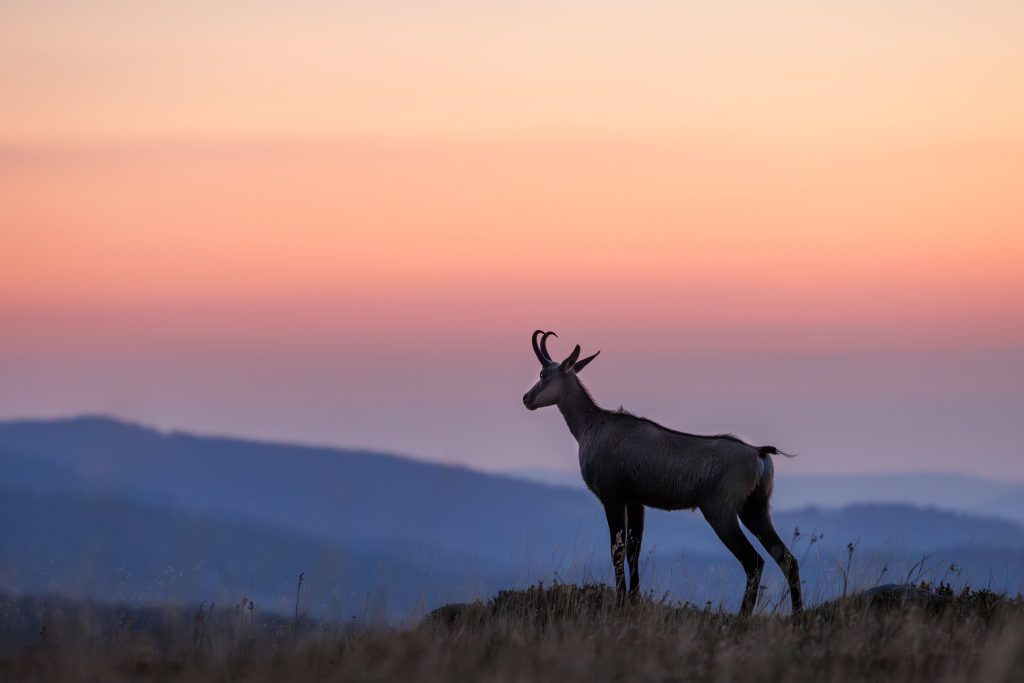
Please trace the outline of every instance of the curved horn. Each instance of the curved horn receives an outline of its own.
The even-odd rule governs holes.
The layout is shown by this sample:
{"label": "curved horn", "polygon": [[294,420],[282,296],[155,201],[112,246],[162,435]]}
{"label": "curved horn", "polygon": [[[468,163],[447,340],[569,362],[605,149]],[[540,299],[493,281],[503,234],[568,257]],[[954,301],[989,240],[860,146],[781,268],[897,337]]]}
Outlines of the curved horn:
{"label": "curved horn", "polygon": [[539,361],[542,365],[546,365],[548,361],[542,352],[537,340],[538,335],[544,334],[543,330],[538,329],[533,332],[532,337],[532,343],[533,349]]}
{"label": "curved horn", "polygon": [[553,364],[555,363],[552,358],[546,347],[546,341],[549,336],[553,336],[557,338],[557,334],[552,331],[547,332],[543,333],[540,343],[540,348],[548,364]]}

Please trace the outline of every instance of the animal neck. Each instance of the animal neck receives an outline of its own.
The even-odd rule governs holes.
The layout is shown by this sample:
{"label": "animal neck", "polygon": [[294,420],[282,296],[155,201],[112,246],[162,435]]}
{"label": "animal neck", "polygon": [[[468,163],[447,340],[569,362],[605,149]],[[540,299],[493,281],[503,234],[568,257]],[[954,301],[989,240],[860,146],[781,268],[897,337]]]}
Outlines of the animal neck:
{"label": "animal neck", "polygon": [[558,405],[559,409],[563,416],[572,435],[579,441],[589,426],[600,412],[600,409],[577,377],[573,374],[567,380],[563,396]]}

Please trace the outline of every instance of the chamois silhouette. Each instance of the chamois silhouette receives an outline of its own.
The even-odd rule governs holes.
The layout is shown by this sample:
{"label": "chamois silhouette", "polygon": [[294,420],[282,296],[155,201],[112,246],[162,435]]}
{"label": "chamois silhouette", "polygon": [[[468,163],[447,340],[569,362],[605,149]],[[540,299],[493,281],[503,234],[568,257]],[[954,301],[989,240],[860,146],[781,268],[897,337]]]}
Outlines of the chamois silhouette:
{"label": "chamois silhouette", "polygon": [[551,359],[545,342],[556,333],[536,330],[532,338],[533,349],[541,365],[540,379],[523,397],[524,406],[531,411],[544,406],[557,405],[579,446],[579,461],[583,480],[604,506],[609,529],[618,600],[622,604],[626,599],[625,560],[629,565],[629,594],[634,600],[639,592],[639,560],[646,506],[666,510],[699,509],[720,539],[742,565],[747,577],[740,613],[749,615],[755,607],[764,561],[742,532],[740,521],[753,533],[786,575],[794,614],[803,610],[798,563],[774,529],[769,513],[774,471],[771,454],[789,455],[772,446],[752,446],[730,434],[703,436],[676,431],[622,410],[610,411],[598,407],[577,375],[601,352],[579,360],[579,345],[560,363]]}

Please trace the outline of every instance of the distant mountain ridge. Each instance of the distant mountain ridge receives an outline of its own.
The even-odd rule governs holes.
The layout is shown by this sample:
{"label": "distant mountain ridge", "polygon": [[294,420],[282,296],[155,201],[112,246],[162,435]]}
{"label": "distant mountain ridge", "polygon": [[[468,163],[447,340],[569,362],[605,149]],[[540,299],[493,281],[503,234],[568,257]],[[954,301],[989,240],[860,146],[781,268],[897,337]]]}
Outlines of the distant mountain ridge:
{"label": "distant mountain ridge", "polygon": [[[310,608],[324,614],[343,601],[346,609],[359,600],[391,615],[558,576],[566,580],[609,578],[607,534],[600,506],[589,492],[375,453],[163,432],[106,418],[0,422],[0,488],[5,518],[22,520],[0,540],[0,591],[53,591],[106,599],[220,599],[252,593],[267,605],[287,606],[297,572],[305,571]],[[845,558],[847,542],[856,542],[866,577],[891,562],[909,565],[928,554],[937,571],[957,560],[965,579],[995,574],[1005,589],[1019,589],[1024,558],[1024,527],[1012,521],[940,509],[888,504],[776,511],[776,524],[785,539],[801,529],[793,550],[809,564],[804,576],[827,592],[834,583],[834,558]],[[688,597],[732,600],[743,575],[698,514],[651,512],[645,539],[647,585],[679,591]]]}
{"label": "distant mountain ridge", "polygon": [[[806,475],[788,471],[799,469],[797,464],[776,468],[775,491],[772,504],[777,508],[792,509],[812,506],[837,508],[859,503],[896,503],[939,508],[1002,518],[1024,523],[1024,482],[1002,481],[960,474],[931,472],[907,472],[872,474],[828,475]],[[585,487],[579,473],[531,468],[506,471],[502,474],[536,483],[578,489]]]}

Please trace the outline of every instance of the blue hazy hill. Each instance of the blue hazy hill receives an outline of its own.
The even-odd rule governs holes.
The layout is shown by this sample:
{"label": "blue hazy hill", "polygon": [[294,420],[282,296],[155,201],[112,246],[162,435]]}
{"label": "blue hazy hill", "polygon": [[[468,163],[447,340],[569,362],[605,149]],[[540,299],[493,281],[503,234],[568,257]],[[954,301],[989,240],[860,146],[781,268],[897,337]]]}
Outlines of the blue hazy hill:
{"label": "blue hazy hill", "polygon": [[[590,493],[381,454],[163,432],[107,418],[92,417],[65,420],[0,422],[0,494],[8,531],[0,540],[0,590],[15,592],[62,592],[82,597],[146,602],[255,599],[283,610],[293,599],[297,573],[306,571],[305,604],[320,615],[368,608],[392,615],[544,579],[606,579],[609,572],[603,514]],[[954,561],[961,579],[1013,591],[1020,589],[1024,559],[1024,527],[1010,520],[902,504],[857,504],[841,508],[811,507],[776,512],[776,524],[785,539],[799,526],[795,552],[805,558],[805,578],[826,595],[838,560],[846,562],[846,543],[857,541],[857,563],[866,578],[891,565],[890,576],[927,555],[931,572],[941,574]],[[733,599],[743,577],[698,514],[651,512],[645,542],[647,584],[693,599]]]}

